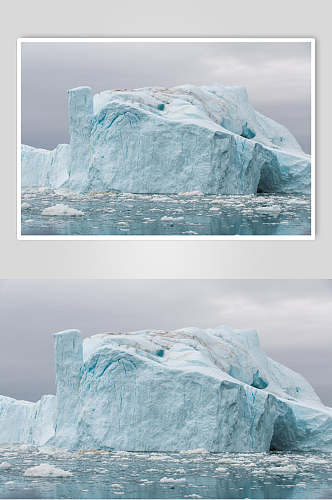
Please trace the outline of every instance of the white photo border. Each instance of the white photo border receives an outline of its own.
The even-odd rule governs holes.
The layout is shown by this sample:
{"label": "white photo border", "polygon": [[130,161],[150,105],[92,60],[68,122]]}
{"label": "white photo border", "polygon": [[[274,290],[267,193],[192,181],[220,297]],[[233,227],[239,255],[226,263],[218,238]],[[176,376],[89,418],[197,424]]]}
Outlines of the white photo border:
{"label": "white photo border", "polygon": [[[301,38],[297,37],[290,38],[280,37],[243,37],[233,38],[229,37],[177,38],[169,37],[157,38],[124,38],[120,37],[112,38],[96,38],[92,37],[84,38],[53,38],[27,38],[17,38],[17,182],[17,240],[24,240],[123,240],[178,240],[182,241],[187,240],[191,241],[208,240],[315,240],[316,215],[315,211],[316,143],[315,130],[316,118],[315,114],[316,108],[315,79],[316,75],[315,46],[316,41],[314,37]],[[210,43],[268,43],[311,43],[311,49],[311,166],[311,235],[280,235],[276,236],[232,235],[117,235],[22,235],[21,230],[21,49],[23,43],[87,43],[85,42],[96,43]]]}

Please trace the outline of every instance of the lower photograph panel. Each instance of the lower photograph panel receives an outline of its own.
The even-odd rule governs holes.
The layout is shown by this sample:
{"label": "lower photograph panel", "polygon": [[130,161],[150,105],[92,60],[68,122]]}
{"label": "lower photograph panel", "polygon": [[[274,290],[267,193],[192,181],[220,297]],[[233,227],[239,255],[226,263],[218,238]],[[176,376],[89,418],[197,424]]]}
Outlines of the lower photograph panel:
{"label": "lower photograph panel", "polygon": [[0,280],[1,306],[0,395],[0,498],[328,498],[332,496],[332,423],[331,358],[332,281],[323,280]]}

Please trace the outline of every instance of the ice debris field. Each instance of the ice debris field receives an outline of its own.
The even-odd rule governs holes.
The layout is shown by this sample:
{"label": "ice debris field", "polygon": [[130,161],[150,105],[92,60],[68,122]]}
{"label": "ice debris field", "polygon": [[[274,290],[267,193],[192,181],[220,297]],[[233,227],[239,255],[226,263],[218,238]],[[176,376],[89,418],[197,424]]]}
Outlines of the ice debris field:
{"label": "ice debris field", "polygon": [[245,87],[230,87],[217,84],[205,86],[183,85],[171,88],[153,87],[130,90],[110,90],[93,95],[89,86],[68,90],[69,103],[70,143],[59,145],[51,151],[22,144],[21,163],[22,203],[22,234],[89,234],[93,235],[160,234],[198,235],[223,234],[269,235],[310,234],[311,160],[286,128],[255,110],[250,104]]}
{"label": "ice debris field", "polygon": [[331,498],[332,484],[332,468],[331,455],[324,453],[307,453],[281,452],[241,454],[223,453],[209,453],[204,450],[193,450],[186,452],[131,452],[86,450],[68,451],[47,446],[17,445],[0,446],[0,461],[6,461],[10,466],[0,469],[0,498],[83,498],[87,499],[130,498],[198,499],[203,498],[279,498]]}
{"label": "ice debris field", "polygon": [[276,235],[281,236],[294,235],[309,235],[311,231],[311,202],[309,195],[273,194],[245,195],[207,195],[197,192],[183,194],[161,195],[151,195],[123,193],[78,193],[62,189],[39,188],[23,188],[21,211],[23,235],[159,235],[176,235],[188,237],[199,235]]}

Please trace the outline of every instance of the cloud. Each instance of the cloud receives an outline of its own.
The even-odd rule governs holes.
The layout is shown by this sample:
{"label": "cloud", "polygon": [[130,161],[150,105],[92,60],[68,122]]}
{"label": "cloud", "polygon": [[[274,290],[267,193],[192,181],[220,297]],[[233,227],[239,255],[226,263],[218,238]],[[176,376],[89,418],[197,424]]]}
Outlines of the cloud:
{"label": "cloud", "polygon": [[94,92],[112,88],[134,88],[148,86],[171,86],[187,83],[200,85],[218,82],[228,85],[246,85],[250,100],[257,109],[287,126],[298,139],[306,151],[310,151],[310,45],[305,43],[127,43],[22,43],[22,142],[38,147],[53,148],[59,143],[69,142],[66,89],[82,85],[92,86]]}
{"label": "cloud", "polygon": [[85,336],[107,331],[133,331],[141,329],[173,329],[188,326],[195,326],[204,328],[227,324],[235,328],[254,328],[258,331],[262,346],[269,356],[302,373],[314,386],[326,403],[332,405],[332,394],[330,382],[332,378],[331,356],[332,282],[327,280],[6,280],[0,280],[0,323],[1,333],[0,366],[0,394],[36,401],[42,394],[55,392],[55,374],[52,333],[69,328],[79,328]]}

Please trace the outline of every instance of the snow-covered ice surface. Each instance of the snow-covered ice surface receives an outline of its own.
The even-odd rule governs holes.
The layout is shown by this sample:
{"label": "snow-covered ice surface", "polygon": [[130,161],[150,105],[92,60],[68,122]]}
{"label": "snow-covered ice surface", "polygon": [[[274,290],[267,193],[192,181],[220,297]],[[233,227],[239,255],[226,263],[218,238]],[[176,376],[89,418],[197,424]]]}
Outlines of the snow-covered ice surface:
{"label": "snow-covered ice surface", "polygon": [[[311,209],[310,196],[303,194],[277,194],[267,193],[255,195],[205,195],[198,192],[167,195],[147,195],[141,194],[96,192],[83,194],[64,189],[56,190],[45,188],[24,188],[22,192],[22,235],[29,235],[198,235],[309,235],[311,231]],[[57,218],[47,213],[48,209],[58,205],[64,205],[75,211],[84,212],[83,216],[77,217],[66,214],[62,215],[57,211]]]}
{"label": "snow-covered ice surface", "polygon": [[253,194],[257,192],[310,193],[311,171],[311,157],[304,153],[294,137],[285,127],[258,112],[250,105],[245,87],[231,87],[215,84],[205,86],[183,85],[171,88],[153,87],[130,90],[112,90],[93,95],[90,87],[80,87],[68,91],[70,140],[70,145],[60,144],[52,151],[22,145],[22,186],[38,186],[54,188],[68,188],[77,192],[110,191],[142,193],[174,193],[198,191],[207,194]]}
{"label": "snow-covered ice surface", "polygon": [[[22,445],[0,446],[0,461],[10,461],[11,467],[0,471],[0,498],[81,498],[85,499],[128,498],[144,498],[148,499],[167,498],[274,498],[278,499],[305,498],[332,498],[332,463],[330,454],[318,453],[300,453],[282,452],[245,454],[219,453],[197,453],[193,454],[173,453],[151,453],[96,451],[92,450],[66,453],[61,450],[32,446],[22,449]],[[26,470],[46,463],[53,467],[71,472],[73,476],[65,477],[25,477]]]}

